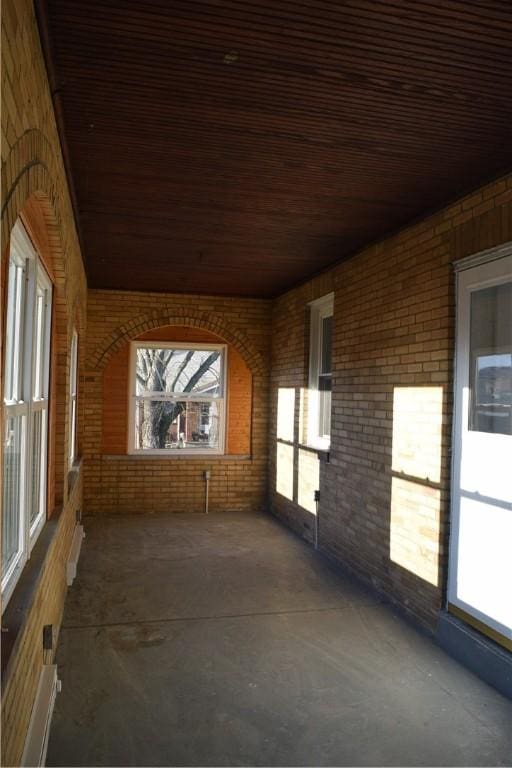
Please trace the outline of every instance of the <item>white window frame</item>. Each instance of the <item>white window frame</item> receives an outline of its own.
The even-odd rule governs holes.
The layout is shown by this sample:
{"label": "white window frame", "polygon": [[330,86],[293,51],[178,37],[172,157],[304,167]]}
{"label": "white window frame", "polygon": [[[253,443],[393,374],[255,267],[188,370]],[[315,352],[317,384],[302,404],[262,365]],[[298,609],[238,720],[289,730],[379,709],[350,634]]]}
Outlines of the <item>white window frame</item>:
{"label": "white window frame", "polygon": [[332,317],[334,313],[334,293],[330,293],[309,303],[310,311],[310,346],[309,369],[308,404],[308,421],[307,444],[321,450],[329,450],[331,441],[330,434],[321,434],[320,423],[321,399],[322,395],[319,386],[319,382],[321,375],[321,364],[323,320],[328,317]]}
{"label": "white window frame", "polygon": [[[10,321],[21,330],[14,350],[5,338],[5,357],[11,352],[10,362],[5,359],[6,378],[3,396],[5,432],[3,437],[7,446],[10,439],[7,430],[9,417],[23,416],[20,456],[21,477],[18,513],[19,536],[17,553],[1,581],[2,602],[4,610],[9,600],[46,520],[47,514],[49,407],[49,386],[52,306],[52,283],[22,223],[18,220],[11,231],[8,276],[9,283],[12,263],[22,269],[22,295],[13,309],[8,290],[8,333]],[[35,463],[34,458],[34,419],[40,413],[40,451],[36,456],[39,467],[35,475],[38,479],[38,487],[33,483]],[[30,517],[33,494],[37,494],[38,510],[31,522]],[[8,524],[4,513],[3,525]],[[2,476],[5,468],[5,452]]]}
{"label": "white window frame", "polygon": [[[227,345],[174,342],[164,341],[159,342],[141,341],[133,341],[130,346],[129,385],[129,399],[128,454],[145,456],[154,455],[166,456],[170,458],[187,455],[201,456],[206,455],[224,455],[225,449],[227,403]],[[136,415],[135,411],[136,403],[139,398],[136,394],[136,352],[138,348],[181,349],[189,350],[220,351],[222,360],[221,364],[222,380],[221,385],[222,395],[218,397],[200,396],[193,393],[181,393],[174,395],[160,392],[156,393],[158,398],[171,401],[216,402],[219,408],[219,443],[217,448],[202,447],[198,448],[186,448],[140,449],[136,448]]]}
{"label": "white window frame", "polygon": [[70,352],[69,394],[69,409],[68,460],[69,468],[72,468],[77,458],[77,404],[78,382],[78,334],[76,328],[73,328]]}

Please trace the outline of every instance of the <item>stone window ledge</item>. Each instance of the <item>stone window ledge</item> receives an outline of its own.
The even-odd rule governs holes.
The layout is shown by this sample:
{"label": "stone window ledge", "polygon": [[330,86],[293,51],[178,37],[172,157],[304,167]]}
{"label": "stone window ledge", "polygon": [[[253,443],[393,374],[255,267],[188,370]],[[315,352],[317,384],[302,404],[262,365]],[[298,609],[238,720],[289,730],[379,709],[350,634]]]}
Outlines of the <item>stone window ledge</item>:
{"label": "stone window ledge", "polygon": [[191,454],[178,455],[174,453],[170,455],[148,453],[147,455],[143,454],[102,454],[101,459],[109,461],[154,461],[154,460],[166,462],[179,461],[192,461],[204,463],[223,461],[253,461],[252,455],[244,455],[200,454],[195,455]]}
{"label": "stone window ledge", "polygon": [[1,675],[2,683],[4,687],[9,673],[10,661],[14,658],[16,649],[23,633],[22,631],[29,617],[45,568],[54,541],[57,534],[62,508],[57,508],[50,520],[46,522],[27,562],[2,617],[1,636]]}

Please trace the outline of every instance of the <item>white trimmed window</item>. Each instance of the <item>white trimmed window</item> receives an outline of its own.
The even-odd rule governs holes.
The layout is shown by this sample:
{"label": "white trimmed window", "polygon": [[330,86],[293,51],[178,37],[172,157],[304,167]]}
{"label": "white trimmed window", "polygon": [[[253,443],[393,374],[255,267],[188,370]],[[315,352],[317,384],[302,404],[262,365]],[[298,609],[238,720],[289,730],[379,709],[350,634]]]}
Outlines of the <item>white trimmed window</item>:
{"label": "white trimmed window", "polygon": [[310,355],[309,378],[308,407],[308,444],[326,451],[330,446],[331,419],[332,361],[332,332],[334,295],[332,293],[310,303]]}
{"label": "white trimmed window", "polygon": [[2,596],[4,608],[7,603],[46,519],[47,495],[47,460],[52,284],[22,224],[18,219],[11,233],[8,274],[4,377],[4,425],[2,531]]}
{"label": "white trimmed window", "polygon": [[225,425],[226,346],[222,345],[198,345],[156,342],[133,342],[131,346],[130,367],[130,381],[131,385],[129,423],[129,453],[181,454],[186,453],[224,453]]}
{"label": "white trimmed window", "polygon": [[76,329],[73,329],[70,354],[70,380],[69,403],[69,467],[72,467],[77,457],[76,434],[77,436],[77,398],[78,376],[78,335]]}

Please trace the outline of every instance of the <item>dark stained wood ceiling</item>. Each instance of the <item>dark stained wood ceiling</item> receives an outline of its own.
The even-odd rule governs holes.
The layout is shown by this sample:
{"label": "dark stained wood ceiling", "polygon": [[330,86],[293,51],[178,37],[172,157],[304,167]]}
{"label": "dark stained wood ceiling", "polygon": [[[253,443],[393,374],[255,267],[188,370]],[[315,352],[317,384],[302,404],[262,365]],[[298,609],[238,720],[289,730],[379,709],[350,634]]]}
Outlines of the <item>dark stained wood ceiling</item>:
{"label": "dark stained wood ceiling", "polygon": [[337,2],[309,0],[35,0],[42,37],[69,158],[90,286],[104,288],[273,296],[413,220],[512,168],[512,3],[507,0],[349,0]]}

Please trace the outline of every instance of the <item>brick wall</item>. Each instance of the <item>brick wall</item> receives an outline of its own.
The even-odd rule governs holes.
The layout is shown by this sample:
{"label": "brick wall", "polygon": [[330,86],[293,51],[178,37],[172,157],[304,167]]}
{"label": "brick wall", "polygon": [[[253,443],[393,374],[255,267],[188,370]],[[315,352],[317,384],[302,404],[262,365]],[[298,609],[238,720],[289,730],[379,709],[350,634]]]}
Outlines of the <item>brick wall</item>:
{"label": "brick wall", "polygon": [[[210,469],[210,511],[262,509],[265,505],[266,491],[268,421],[267,412],[271,305],[268,301],[208,297],[90,290],[88,305],[88,342],[87,346],[85,444],[85,510],[90,514],[129,512],[203,511],[205,495],[204,470]],[[129,342],[136,338],[176,340],[212,339],[227,342],[230,362],[228,378],[227,456],[127,456],[127,379]]]}
{"label": "brick wall", "polygon": [[[487,186],[416,225],[364,251],[315,280],[280,297],[274,304],[271,388],[270,494],[272,511],[311,541],[314,529],[314,507],[307,508],[312,486],[320,473],[319,547],[410,611],[427,626],[433,629],[445,589],[449,503],[454,337],[454,283],[452,261],[512,239],[512,178],[506,178]],[[332,427],[330,463],[317,465],[301,460],[301,433],[308,376],[308,302],[333,290],[335,294],[334,314]],[[282,388],[295,390],[295,417],[293,441],[276,441],[278,395]],[[286,478],[291,463],[293,477]]]}
{"label": "brick wall", "polygon": [[[7,257],[10,232],[17,218],[21,217],[52,277],[54,287],[53,307],[50,427],[49,515],[54,518],[48,525],[55,531],[43,558],[26,616],[18,633],[2,678],[2,765],[17,765],[20,761],[42,663],[42,627],[51,623],[58,633],[66,588],[65,565],[75,522],[75,514],[82,504],[82,485],[79,471],[71,493],[68,489],[68,469],[67,462],[69,358],[72,328],[75,324],[82,337],[85,332],[86,283],[67,185],[49,89],[31,0],[5,0],[2,4],[2,103],[1,126],[2,238],[1,251],[4,265]],[[8,623],[9,610],[16,596],[16,591],[2,618],[3,629]],[[0,291],[5,309],[4,269]],[[84,405],[80,396],[79,413]]]}

